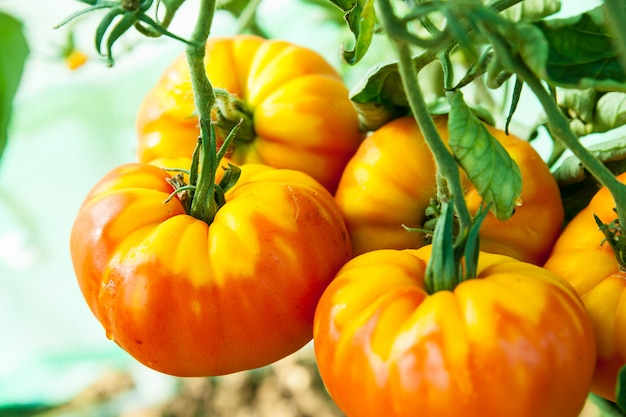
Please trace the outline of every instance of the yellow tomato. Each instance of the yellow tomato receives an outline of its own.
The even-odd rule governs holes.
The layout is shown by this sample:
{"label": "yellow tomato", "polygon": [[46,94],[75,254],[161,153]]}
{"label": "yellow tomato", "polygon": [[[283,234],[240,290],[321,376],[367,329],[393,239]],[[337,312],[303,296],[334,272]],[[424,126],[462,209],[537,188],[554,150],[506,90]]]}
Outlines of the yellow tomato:
{"label": "yellow tomato", "polygon": [[[213,37],[207,41],[205,62],[207,74],[213,86],[226,92],[237,101],[232,106],[215,113],[219,125],[226,125],[225,130],[243,116],[246,121],[235,141],[228,156],[235,164],[262,163],[275,167],[300,170],[310,175],[333,192],[345,165],[362,140],[357,114],[348,97],[348,91],[336,70],[318,54],[311,50],[284,41],[263,39],[248,34],[231,37]],[[144,99],[137,118],[139,160],[147,162],[164,157],[191,156],[199,134],[188,65],[185,56],[180,56],[166,71]],[[224,122],[223,117],[237,119]],[[218,139],[225,137],[222,131]]]}
{"label": "yellow tomato", "polygon": [[[426,218],[425,210],[436,196],[436,169],[433,157],[413,117],[404,117],[388,123],[365,139],[346,167],[335,195],[337,201],[345,217],[352,240],[355,255],[377,249],[415,249],[425,244],[424,234],[414,231],[408,231],[404,226],[423,229]],[[541,265],[547,257],[562,228],[564,213],[558,187],[546,164],[529,143],[490,126],[485,125],[509,153],[520,169],[522,177],[522,194],[513,216],[505,221],[499,221],[491,212],[487,215],[480,230],[480,240],[481,250],[508,255],[520,260]],[[483,200],[468,182],[465,196],[468,207],[475,214]],[[448,141],[447,117],[438,117],[435,122],[443,141]]]}

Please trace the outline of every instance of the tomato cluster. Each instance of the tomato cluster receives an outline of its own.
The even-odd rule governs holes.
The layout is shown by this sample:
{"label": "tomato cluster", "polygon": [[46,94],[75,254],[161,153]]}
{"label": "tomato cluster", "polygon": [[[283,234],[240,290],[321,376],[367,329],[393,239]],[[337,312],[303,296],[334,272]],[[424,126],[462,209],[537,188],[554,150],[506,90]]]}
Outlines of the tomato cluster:
{"label": "tomato cluster", "polygon": [[[242,35],[208,39],[205,58],[207,74],[216,89],[218,103],[213,112],[218,146],[238,120],[244,121],[226,157],[241,175],[226,192],[211,222],[191,215],[184,200],[190,176],[162,168],[193,168],[192,157],[200,134],[187,62],[183,55],[173,63],[143,101],[137,117],[138,160],[115,168],[94,186],[79,209],[70,238],[73,264],[84,298],[111,338],[139,361],[159,371],[180,376],[219,375],[267,365],[299,349],[313,339],[320,372],[332,398],[349,417],[389,415],[576,417],[591,387],[611,399],[617,370],[626,359],[626,344],[616,330],[621,324],[620,298],[624,280],[606,247],[600,248],[597,232],[588,231],[591,211],[609,222],[607,196],[600,196],[561,234],[564,218],[559,188],[546,164],[528,143],[485,124],[521,169],[523,189],[514,214],[507,221],[488,214],[479,232],[480,250],[477,273],[453,289],[429,292],[424,283],[433,247],[425,239],[426,212],[436,194],[436,164],[413,117],[396,118],[367,136],[359,127],[359,120],[340,75],[318,53],[287,42]],[[473,216],[483,201],[469,181],[465,179],[466,203]],[[448,139],[447,117],[434,118],[444,142]],[[585,256],[571,255],[570,243]]]}

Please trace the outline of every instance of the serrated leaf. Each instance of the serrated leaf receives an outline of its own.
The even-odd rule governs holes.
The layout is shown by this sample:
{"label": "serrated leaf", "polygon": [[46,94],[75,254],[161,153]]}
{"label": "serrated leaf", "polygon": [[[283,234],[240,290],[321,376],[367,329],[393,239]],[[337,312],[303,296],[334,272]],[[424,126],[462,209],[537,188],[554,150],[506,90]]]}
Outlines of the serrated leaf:
{"label": "serrated leaf", "polygon": [[531,67],[539,74],[543,74],[545,79],[554,85],[571,88],[592,88],[603,91],[626,91],[626,75],[620,64],[618,54],[614,48],[610,27],[605,20],[602,9],[599,7],[573,18],[546,20],[534,24],[543,34],[549,46],[549,50],[546,59],[545,66],[538,66],[536,60]]}
{"label": "serrated leaf", "polygon": [[492,204],[491,210],[499,220],[507,220],[513,213],[517,202],[521,194],[522,184],[521,174],[519,168],[499,142],[493,136],[465,102],[461,92],[452,93],[450,114],[448,123],[449,137],[449,145],[455,157],[482,198],[485,204]]}
{"label": "serrated leaf", "polygon": [[8,127],[13,101],[19,85],[29,51],[28,44],[23,32],[23,28],[21,23],[9,15],[0,12],[0,157],[6,146],[8,138]]}
{"label": "serrated leaf", "polygon": [[376,16],[374,6],[374,0],[329,0],[344,12],[344,18],[348,24],[349,28],[353,34],[355,39],[352,49],[347,49],[343,48],[342,55],[344,61],[351,65],[353,65],[360,61],[367,51],[372,41],[375,29],[376,21]]}

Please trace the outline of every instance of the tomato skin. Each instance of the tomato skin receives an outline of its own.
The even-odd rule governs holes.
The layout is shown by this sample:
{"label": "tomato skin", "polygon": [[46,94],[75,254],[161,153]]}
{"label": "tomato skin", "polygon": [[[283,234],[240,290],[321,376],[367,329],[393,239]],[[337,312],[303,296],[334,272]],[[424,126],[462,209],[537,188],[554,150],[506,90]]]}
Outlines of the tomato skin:
{"label": "tomato skin", "polygon": [[501,255],[481,253],[477,277],[463,282],[453,291],[441,291],[428,296],[424,288],[424,274],[431,247],[426,246],[416,250],[377,250],[355,257],[342,268],[324,293],[317,307],[314,325],[314,346],[320,372],[332,398],[348,417],[392,416],[483,417],[576,417],[583,407],[593,372],[595,348],[590,322],[578,297],[567,283],[542,268]]}
{"label": "tomato skin", "polygon": [[[336,192],[335,197],[345,217],[352,240],[354,255],[377,249],[415,249],[425,244],[422,233],[405,230],[404,226],[423,229],[425,220],[424,212],[432,198],[436,198],[436,167],[428,147],[413,117],[403,117],[390,122],[365,139],[345,169]],[[520,203],[512,217],[505,222],[499,220],[490,212],[481,226],[481,250],[507,255],[523,261],[539,265],[544,263],[562,227],[564,214],[558,187],[546,164],[529,143],[490,126],[486,125],[518,164],[522,175],[523,187]],[[482,201],[475,189],[468,183],[465,199],[472,214],[477,211]],[[448,141],[447,117],[437,117],[435,121],[443,141]]]}
{"label": "tomato skin", "polygon": [[[551,254],[544,267],[566,279],[580,295],[594,326],[598,355],[592,390],[596,394],[608,399],[614,401],[617,376],[620,368],[626,364],[626,335],[623,330],[626,325],[626,273],[622,272],[611,247],[602,241],[606,239],[592,216],[597,215],[606,225],[617,218],[614,211],[615,201],[606,188],[602,188],[593,197],[586,208],[580,211],[568,224],[557,241]],[[626,182],[626,172],[616,177],[622,182]]]}
{"label": "tomato skin", "polygon": [[[224,89],[242,99],[252,116],[255,136],[236,141],[229,156],[236,164],[261,163],[275,167],[300,170],[312,176],[333,193],[343,168],[362,140],[357,113],[349,100],[348,91],[337,71],[318,54],[309,49],[278,40],[268,40],[248,34],[231,37],[213,37],[208,40],[205,59],[207,74],[214,87]],[[188,66],[185,55],[181,55],[164,73],[159,81],[145,96],[137,116],[138,155],[139,161],[148,162],[157,158],[191,155],[199,135]]]}
{"label": "tomato skin", "polygon": [[331,195],[320,184],[301,172],[256,166],[242,166],[242,176],[237,184],[226,193],[226,204],[220,209],[211,225],[187,215],[177,197],[164,204],[172,189],[166,182],[167,172],[150,164],[136,163],[121,166],[111,171],[94,187],[79,210],[71,232],[70,246],[73,264],[81,290],[92,311],[104,327],[108,336],[142,363],[158,371],[179,376],[219,375],[267,365],[293,352],[311,340],[314,310],[319,297],[336,272],[350,258],[351,246],[343,221]]}

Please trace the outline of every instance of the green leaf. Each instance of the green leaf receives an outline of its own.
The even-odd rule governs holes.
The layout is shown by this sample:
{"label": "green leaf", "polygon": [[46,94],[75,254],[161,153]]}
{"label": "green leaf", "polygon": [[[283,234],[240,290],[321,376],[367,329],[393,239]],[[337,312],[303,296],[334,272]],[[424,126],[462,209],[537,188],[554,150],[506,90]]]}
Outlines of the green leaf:
{"label": "green leaf", "polygon": [[626,93],[616,92],[610,92],[605,94],[597,101],[595,115],[593,122],[593,132],[604,132],[621,126],[626,124]]}
{"label": "green leaf", "polygon": [[586,13],[566,19],[546,20],[533,24],[541,31],[549,46],[548,53],[546,57],[545,65],[539,65],[541,60],[529,63],[536,73],[554,85],[571,88],[592,88],[603,91],[626,91],[626,74],[620,65],[618,53],[614,48],[610,26],[606,21],[602,9],[598,7]]}
{"label": "green leaf", "polygon": [[517,202],[521,194],[522,183],[521,174],[519,168],[499,142],[493,136],[465,102],[460,91],[451,94],[451,109],[448,123],[449,137],[449,144],[455,157],[482,198],[485,204],[492,204],[491,209],[499,220],[507,220],[513,213]]}
{"label": "green leaf", "polygon": [[[406,114],[410,111],[408,101],[404,91],[398,67],[398,62],[381,62],[371,68],[359,81],[350,92],[350,97],[359,115],[362,127],[366,130],[374,130],[391,120]],[[427,52],[414,58],[414,67],[418,73],[428,64],[434,60],[435,56]]]}
{"label": "green leaf", "polygon": [[0,157],[6,146],[8,138],[8,126],[11,113],[13,99],[17,91],[21,78],[29,51],[28,44],[23,32],[22,24],[14,18],[4,13],[0,13]]}
{"label": "green leaf", "polygon": [[500,34],[503,38],[508,40],[513,51],[520,55],[524,62],[541,78],[546,79],[547,75],[546,68],[548,64],[548,59],[550,48],[550,44],[540,29],[534,25],[529,23],[520,23],[499,26]]}
{"label": "green leaf", "polygon": [[557,0],[526,0],[509,8],[502,12],[502,15],[510,20],[517,21],[535,21],[557,13],[561,8],[561,1]]}
{"label": "green leaf", "polygon": [[351,65],[353,65],[360,61],[367,51],[372,41],[376,23],[376,16],[374,8],[374,0],[329,0],[344,12],[344,17],[351,31],[354,35],[355,41],[352,49],[343,49],[342,54],[344,61]]}
{"label": "green leaf", "polygon": [[366,131],[375,130],[387,122],[403,114],[407,114],[408,103],[399,72],[397,62],[391,63],[382,63],[377,65],[370,70],[351,91],[350,97],[354,105],[357,110],[362,127]]}
{"label": "green leaf", "polygon": [[616,402],[618,406],[622,412],[626,412],[626,366],[623,366],[619,371],[616,389]]}
{"label": "green leaf", "polygon": [[571,117],[581,120],[586,123],[590,123],[593,121],[596,105],[598,93],[592,89],[577,90],[573,89],[563,89],[565,90],[560,90],[557,97],[559,106],[560,107],[568,112]]}
{"label": "green leaf", "polygon": [[[618,137],[614,139],[588,146],[587,149],[591,154],[605,164],[623,162],[619,164],[611,164],[617,167],[618,173],[624,170],[626,163],[626,137]],[[554,176],[560,186],[565,186],[581,182],[586,178],[587,173],[577,156],[571,155],[564,158],[554,172]]]}

